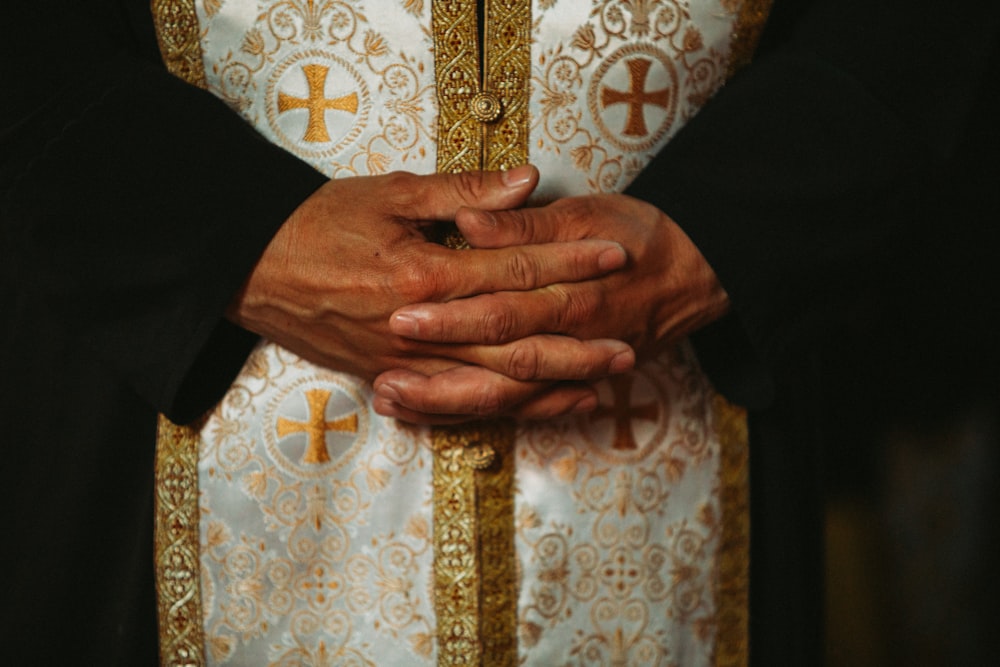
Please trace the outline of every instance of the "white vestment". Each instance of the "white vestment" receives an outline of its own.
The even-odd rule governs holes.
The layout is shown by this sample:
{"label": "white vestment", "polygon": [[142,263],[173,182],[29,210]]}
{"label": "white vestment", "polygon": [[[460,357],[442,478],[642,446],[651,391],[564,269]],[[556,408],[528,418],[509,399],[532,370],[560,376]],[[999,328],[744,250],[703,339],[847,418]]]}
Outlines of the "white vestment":
{"label": "white vestment", "polygon": [[[435,606],[433,460],[430,431],[380,417],[371,410],[372,387],[354,377],[315,366],[267,341],[256,350],[224,399],[200,428],[197,457],[198,563],[203,658],[207,664],[430,665],[441,659]],[[516,427],[513,498],[518,659],[528,665],[709,665],[716,659],[722,620],[720,563],[726,522],[725,447],[746,447],[739,437],[725,443],[735,412],[716,396],[686,343],[643,364],[631,374],[600,384],[601,409],[590,415]],[[197,0],[195,9],[206,86],[268,138],[335,179],[403,170],[430,174],[440,164],[442,77],[435,65],[435,39],[446,39],[432,20],[432,0]],[[526,137],[514,138],[541,172],[540,201],[573,194],[621,191],[724,81],[742,3],[738,0],[532,0],[524,35],[531,35]],[[496,3],[527,8],[527,0]]]}

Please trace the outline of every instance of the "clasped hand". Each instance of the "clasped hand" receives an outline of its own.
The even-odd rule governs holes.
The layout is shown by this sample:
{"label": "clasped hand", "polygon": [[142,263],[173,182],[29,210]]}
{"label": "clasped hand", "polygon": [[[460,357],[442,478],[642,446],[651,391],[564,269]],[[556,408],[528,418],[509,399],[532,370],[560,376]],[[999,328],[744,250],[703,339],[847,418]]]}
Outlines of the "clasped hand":
{"label": "clasped hand", "polygon": [[[442,424],[500,415],[539,419],[594,409],[597,398],[590,381],[631,369],[637,356],[718,316],[728,305],[714,274],[676,225],[654,207],[618,194],[565,199],[543,208],[521,208],[538,181],[535,168],[523,167],[506,172],[419,176],[402,173],[330,181],[301,205],[274,237],[229,311],[229,318],[316,363],[374,381],[376,411],[414,423]],[[455,221],[474,249],[454,251],[426,240],[424,228],[438,221]]]}

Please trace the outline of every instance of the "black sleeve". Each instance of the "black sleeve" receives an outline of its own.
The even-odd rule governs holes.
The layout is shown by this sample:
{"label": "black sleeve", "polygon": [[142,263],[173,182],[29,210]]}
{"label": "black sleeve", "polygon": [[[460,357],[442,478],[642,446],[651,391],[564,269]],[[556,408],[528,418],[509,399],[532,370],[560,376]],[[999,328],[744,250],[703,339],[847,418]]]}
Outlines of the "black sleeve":
{"label": "black sleeve", "polygon": [[189,419],[208,407],[232,378],[254,338],[221,320],[225,309],[280,223],[326,179],[306,164],[264,141],[239,117],[211,95],[170,76],[160,62],[147,0],[59,2],[17,3],[6,9],[2,30],[0,129],[0,214],[4,270],[22,297],[39,301],[59,328],[72,334],[74,347],[106,364],[150,405],[179,419]]}
{"label": "black sleeve", "polygon": [[[905,0],[821,0],[802,2],[777,0],[755,61],[735,77],[677,135],[630,188],[630,193],[657,205],[681,225],[710,262],[731,297],[734,315],[701,335],[718,358],[704,360],[721,377],[740,364],[766,377],[787,351],[824,320],[820,311],[859,293],[904,245],[902,238],[936,233],[913,224],[932,187],[949,167],[969,130],[969,117],[987,85],[986,64],[997,43],[999,4],[985,0],[967,0],[933,7]],[[766,378],[757,377],[737,399],[745,403],[766,402]]]}

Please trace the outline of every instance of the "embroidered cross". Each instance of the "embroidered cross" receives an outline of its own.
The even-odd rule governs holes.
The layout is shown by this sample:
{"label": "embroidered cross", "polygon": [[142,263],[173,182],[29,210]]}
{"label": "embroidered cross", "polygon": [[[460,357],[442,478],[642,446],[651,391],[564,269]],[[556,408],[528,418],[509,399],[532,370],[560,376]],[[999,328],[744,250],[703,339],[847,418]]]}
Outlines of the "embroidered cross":
{"label": "embroidered cross", "polygon": [[655,403],[647,403],[640,405],[632,406],[630,401],[633,379],[632,375],[625,374],[612,377],[610,383],[613,395],[613,406],[600,406],[592,413],[590,418],[592,422],[605,418],[613,418],[615,422],[615,432],[612,449],[631,451],[638,449],[631,424],[633,420],[640,419],[651,421],[656,421],[659,416],[659,406]]}
{"label": "embroidered cross", "polygon": [[279,438],[296,433],[306,433],[308,440],[308,447],[301,460],[302,464],[322,463],[329,462],[330,458],[326,443],[326,433],[330,431],[356,433],[358,428],[358,416],[355,412],[348,416],[332,421],[327,421],[325,417],[326,406],[331,395],[330,390],[312,389],[305,392],[309,410],[309,416],[307,422],[297,422],[281,417],[277,424],[277,433]]}
{"label": "embroidered cross", "polygon": [[629,74],[629,88],[627,92],[604,86],[601,90],[601,109],[617,104],[628,104],[628,110],[624,132],[626,136],[642,137],[648,134],[644,116],[644,106],[652,105],[667,109],[670,101],[670,90],[666,88],[649,92],[645,91],[646,81],[652,61],[645,58],[633,58],[626,62]]}
{"label": "embroidered cross", "polygon": [[299,98],[279,92],[278,103],[279,113],[296,109],[308,109],[308,123],[304,138],[305,142],[318,143],[331,141],[324,114],[329,110],[342,110],[356,115],[358,107],[358,94],[353,92],[347,95],[333,98],[325,98],[325,88],[329,67],[315,64],[309,64],[302,67],[308,86],[308,98]]}

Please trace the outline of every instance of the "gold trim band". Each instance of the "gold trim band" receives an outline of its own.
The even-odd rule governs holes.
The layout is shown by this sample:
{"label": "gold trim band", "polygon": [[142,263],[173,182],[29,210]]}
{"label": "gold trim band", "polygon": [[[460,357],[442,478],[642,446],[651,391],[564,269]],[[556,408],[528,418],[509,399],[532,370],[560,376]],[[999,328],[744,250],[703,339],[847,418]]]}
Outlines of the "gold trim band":
{"label": "gold trim band", "polygon": [[[159,419],[156,448],[154,546],[161,665],[173,667],[198,667],[205,665],[203,616],[200,585],[199,521],[197,464],[200,424],[187,427],[177,426],[161,415]],[[170,73],[197,87],[207,88],[201,50],[198,18],[193,0],[151,0],[150,8],[163,61]]]}
{"label": "gold trim band", "polygon": [[150,6],[162,58],[169,72],[190,84],[202,88],[207,88],[199,34],[199,24],[194,0],[151,0]]}
{"label": "gold trim band", "polygon": [[771,9],[774,0],[743,0],[733,30],[733,34],[730,49],[730,57],[727,77],[730,77],[751,62]]}
{"label": "gold trim band", "polygon": [[[438,664],[512,667],[517,664],[517,564],[514,540],[514,425],[506,420],[433,429],[434,456],[433,479],[434,496],[435,610],[437,620]],[[530,0],[486,0],[482,73],[480,77],[476,2],[467,0],[460,2],[433,2],[432,19],[439,115],[437,169],[441,174],[482,169],[508,169],[528,162],[528,114],[530,63]],[[460,248],[464,241],[455,233],[448,244]]]}
{"label": "gold trim band", "polygon": [[717,667],[746,667],[749,655],[749,551],[750,535],[749,512],[749,448],[746,410],[729,404],[721,395],[714,396],[714,410],[716,417],[716,430],[720,445],[720,501],[722,516],[721,533],[717,555],[718,565],[716,591],[718,621],[714,662]]}
{"label": "gold trim band", "polygon": [[172,667],[197,667],[205,664],[203,617],[199,575],[200,569],[197,461],[200,425],[177,426],[161,415],[158,426],[156,458],[154,546],[160,640],[160,665]]}

